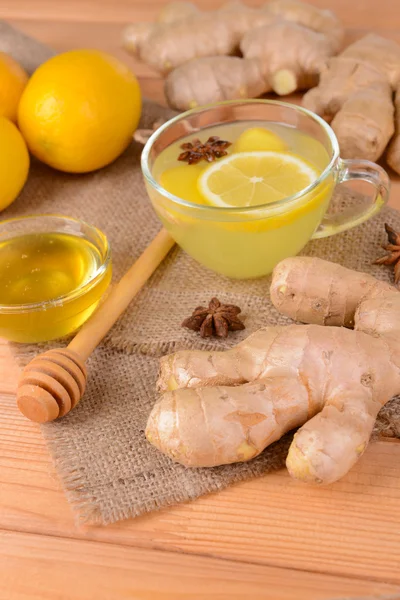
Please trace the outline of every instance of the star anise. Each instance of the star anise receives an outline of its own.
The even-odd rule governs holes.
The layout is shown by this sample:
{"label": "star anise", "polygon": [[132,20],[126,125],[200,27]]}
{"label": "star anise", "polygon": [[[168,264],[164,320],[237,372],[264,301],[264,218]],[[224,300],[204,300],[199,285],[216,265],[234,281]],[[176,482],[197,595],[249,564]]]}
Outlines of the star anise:
{"label": "star anise", "polygon": [[388,238],[389,243],[386,245],[381,245],[389,254],[377,259],[374,264],[394,265],[394,279],[396,286],[400,280],[400,233],[396,232],[392,227],[385,223],[385,228]]}
{"label": "star anise", "polygon": [[185,151],[178,156],[178,160],[187,162],[189,165],[196,164],[202,160],[206,160],[208,162],[212,162],[219,158],[227,155],[226,149],[231,146],[231,142],[222,140],[217,136],[212,136],[203,144],[198,138],[194,139],[190,142],[185,143],[180,146],[180,148]]}
{"label": "star anise", "polygon": [[215,297],[211,299],[208,307],[199,306],[194,311],[192,315],[183,321],[182,326],[200,332],[201,337],[206,338],[214,335],[218,337],[226,338],[229,331],[244,330],[245,326],[237,315],[242,311],[238,306],[223,304]]}

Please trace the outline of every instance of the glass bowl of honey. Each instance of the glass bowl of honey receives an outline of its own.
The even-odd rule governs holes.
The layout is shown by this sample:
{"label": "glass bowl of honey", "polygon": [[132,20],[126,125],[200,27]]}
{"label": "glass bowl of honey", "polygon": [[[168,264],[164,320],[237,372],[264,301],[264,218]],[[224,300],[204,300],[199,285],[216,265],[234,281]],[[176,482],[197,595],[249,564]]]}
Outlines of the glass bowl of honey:
{"label": "glass bowl of honey", "polygon": [[65,337],[79,328],[93,313],[110,284],[112,271],[110,246],[104,233],[83,221],[57,214],[22,217],[0,222],[0,336],[11,341],[26,343],[35,343]]}

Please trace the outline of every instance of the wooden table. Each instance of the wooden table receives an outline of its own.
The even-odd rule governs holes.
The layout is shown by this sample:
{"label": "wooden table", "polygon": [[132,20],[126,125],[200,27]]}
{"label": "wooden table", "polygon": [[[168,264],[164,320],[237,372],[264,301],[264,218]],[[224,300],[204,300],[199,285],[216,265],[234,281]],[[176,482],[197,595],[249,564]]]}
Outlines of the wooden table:
{"label": "wooden table", "polygon": [[[400,598],[400,441],[387,439],[373,443],[357,466],[342,481],[322,489],[306,487],[291,480],[285,471],[235,486],[221,493],[138,519],[103,528],[78,526],[66,501],[37,426],[25,420],[17,411],[13,394],[18,373],[5,343],[0,345],[0,535],[0,600],[119,600],[123,598],[147,600],[215,599],[220,600],[313,600],[376,597]],[[162,101],[162,84],[156,74],[127,56],[119,47],[120,30],[127,21],[152,19],[163,1],[151,0],[0,0],[0,16],[61,51],[75,47],[96,47],[110,51],[130,64],[138,75],[145,95]],[[347,26],[349,41],[371,29],[400,41],[400,5],[392,0],[314,0],[314,4],[335,9]],[[400,183],[394,181],[391,203],[400,209]],[[220,1],[202,0],[205,9],[213,7]]]}

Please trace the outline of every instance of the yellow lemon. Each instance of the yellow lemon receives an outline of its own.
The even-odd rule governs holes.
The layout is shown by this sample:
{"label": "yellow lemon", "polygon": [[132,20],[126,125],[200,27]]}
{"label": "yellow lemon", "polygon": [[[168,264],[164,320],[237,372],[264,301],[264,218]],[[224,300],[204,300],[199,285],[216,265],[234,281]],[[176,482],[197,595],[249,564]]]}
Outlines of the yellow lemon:
{"label": "yellow lemon", "polygon": [[0,210],[4,209],[15,200],[24,185],[27,178],[29,167],[29,155],[26,144],[21,134],[15,125],[9,120],[0,116]]}
{"label": "yellow lemon", "polygon": [[21,98],[18,115],[19,126],[31,152],[40,160],[57,169],[68,172],[82,173],[98,169],[114,161],[127,147],[137,126],[141,111],[141,96],[138,82],[128,67],[112,56],[100,51],[92,50],[76,50],[55,56],[39,67],[29,81]]}
{"label": "yellow lemon", "polygon": [[297,193],[309,186],[318,178],[319,173],[315,168],[298,156],[290,153],[271,152],[246,152],[233,154],[212,164],[201,175],[199,179],[199,191],[213,206],[232,207],[241,207],[256,206],[277,201]]}
{"label": "yellow lemon", "polygon": [[246,130],[239,136],[234,145],[233,150],[235,152],[271,151],[279,151],[277,152],[285,151],[287,147],[284,141],[275,133],[265,128],[259,127],[254,127]]}
{"label": "yellow lemon", "polygon": [[28,76],[19,63],[6,53],[0,52],[0,116],[3,116],[15,122],[17,121],[18,106],[20,98],[28,80]]}

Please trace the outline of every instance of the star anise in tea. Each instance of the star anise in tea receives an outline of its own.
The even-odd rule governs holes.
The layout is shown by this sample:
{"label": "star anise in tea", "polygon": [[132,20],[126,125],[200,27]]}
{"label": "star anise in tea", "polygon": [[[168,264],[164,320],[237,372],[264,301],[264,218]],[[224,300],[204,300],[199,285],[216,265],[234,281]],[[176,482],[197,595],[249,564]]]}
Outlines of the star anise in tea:
{"label": "star anise in tea", "polygon": [[215,297],[211,299],[208,307],[199,306],[194,311],[192,315],[183,321],[182,326],[200,332],[201,337],[205,338],[214,336],[226,338],[229,331],[236,331],[245,329],[245,326],[238,316],[241,310],[238,306],[226,304],[223,304]]}
{"label": "star anise in tea", "polygon": [[388,236],[388,244],[382,246],[388,253],[388,254],[376,260],[374,264],[394,265],[394,281],[396,285],[400,282],[400,233],[396,232],[392,227],[385,223],[385,229]]}
{"label": "star anise in tea", "polygon": [[227,155],[226,149],[231,146],[231,142],[222,140],[217,136],[211,136],[204,144],[198,138],[194,139],[190,142],[185,143],[180,146],[180,148],[185,151],[178,156],[178,160],[186,162],[190,165],[196,164],[202,160],[209,162],[213,162],[217,159]]}

